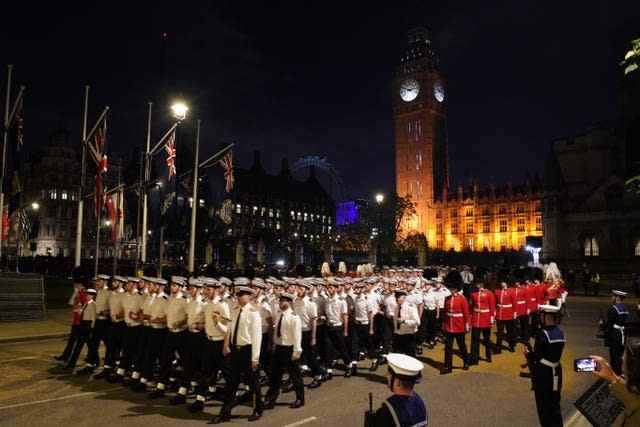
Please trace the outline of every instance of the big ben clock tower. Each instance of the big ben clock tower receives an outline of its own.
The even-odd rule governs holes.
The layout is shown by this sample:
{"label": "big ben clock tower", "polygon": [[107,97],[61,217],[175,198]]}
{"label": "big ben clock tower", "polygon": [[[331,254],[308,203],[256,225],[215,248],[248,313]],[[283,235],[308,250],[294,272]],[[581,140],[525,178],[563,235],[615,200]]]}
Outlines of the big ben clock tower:
{"label": "big ben clock tower", "polygon": [[405,51],[396,70],[393,86],[393,105],[395,141],[396,191],[399,196],[410,196],[416,207],[416,215],[403,224],[403,232],[423,232],[429,241],[435,237],[435,217],[434,200],[441,197],[444,189],[448,186],[448,164],[446,118],[446,84],[439,71],[438,62],[426,29],[418,28],[408,32],[408,40]]}

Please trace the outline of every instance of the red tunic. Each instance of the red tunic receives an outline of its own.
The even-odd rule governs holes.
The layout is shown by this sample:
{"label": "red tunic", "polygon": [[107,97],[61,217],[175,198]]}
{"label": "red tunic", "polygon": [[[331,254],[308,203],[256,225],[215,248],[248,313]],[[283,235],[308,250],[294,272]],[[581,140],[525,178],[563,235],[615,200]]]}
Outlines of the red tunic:
{"label": "red tunic", "polygon": [[515,305],[516,316],[518,317],[522,316],[527,315],[527,293],[525,288],[516,288],[518,287],[512,289],[514,297]]}
{"label": "red tunic", "polygon": [[461,293],[457,293],[452,295],[446,299],[444,309],[444,328],[445,332],[454,333],[464,333],[469,325],[469,306],[465,297]]}
{"label": "red tunic", "polygon": [[81,322],[82,308],[87,302],[87,295],[84,289],[82,289],[77,292],[73,302],[73,306],[72,325],[80,325]]}
{"label": "red tunic", "polygon": [[533,284],[529,284],[526,289],[527,303],[527,309],[529,313],[535,312],[538,310],[537,289],[538,285]]}
{"label": "red tunic", "polygon": [[547,304],[546,303],[546,291],[548,287],[547,283],[543,283],[536,286],[536,293],[538,304],[539,305]]}
{"label": "red tunic", "polygon": [[471,326],[474,328],[491,328],[492,321],[495,316],[495,298],[493,293],[483,288],[482,288],[475,292],[471,293],[472,306],[473,308],[471,315]]}
{"label": "red tunic", "polygon": [[512,320],[515,318],[513,293],[508,289],[495,289],[496,309],[496,320]]}

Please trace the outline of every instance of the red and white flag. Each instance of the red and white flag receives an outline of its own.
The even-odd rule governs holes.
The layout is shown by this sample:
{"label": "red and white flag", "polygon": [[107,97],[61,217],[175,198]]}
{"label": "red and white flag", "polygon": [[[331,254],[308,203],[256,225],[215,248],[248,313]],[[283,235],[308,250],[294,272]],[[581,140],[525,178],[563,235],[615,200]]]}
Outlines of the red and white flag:
{"label": "red and white flag", "polygon": [[168,177],[169,181],[176,174],[175,157],[176,159],[175,138],[175,129],[169,136],[165,145],[165,150],[167,154],[166,163],[167,163],[168,171],[169,176]]}
{"label": "red and white flag", "polygon": [[224,169],[225,184],[226,183],[225,187],[227,192],[231,192],[233,188],[234,183],[233,162],[232,152],[230,149],[219,162],[220,166]]}

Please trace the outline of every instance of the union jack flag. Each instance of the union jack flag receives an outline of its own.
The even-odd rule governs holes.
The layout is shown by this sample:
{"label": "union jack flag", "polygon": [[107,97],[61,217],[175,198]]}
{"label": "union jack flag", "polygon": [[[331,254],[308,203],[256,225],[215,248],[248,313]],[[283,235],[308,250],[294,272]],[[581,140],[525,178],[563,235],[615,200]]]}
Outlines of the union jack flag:
{"label": "union jack flag", "polygon": [[226,185],[225,186],[227,192],[231,192],[233,188],[234,182],[233,165],[233,161],[232,152],[230,149],[219,162],[220,166],[223,168]]}
{"label": "union jack flag", "polygon": [[168,169],[169,175],[169,180],[176,175],[176,171],[175,160],[176,156],[175,141],[175,131],[173,131],[168,138],[166,145],[165,143],[165,148],[167,155],[166,161]]}
{"label": "union jack flag", "polygon": [[15,118],[16,132],[16,140],[18,152],[22,148],[24,140],[24,135],[23,130],[24,132],[23,106],[23,102],[21,97],[19,106],[16,112]]}
{"label": "union jack flag", "polygon": [[103,185],[102,175],[108,171],[108,165],[107,156],[105,152],[106,128],[106,120],[103,120],[102,126],[97,129],[89,148],[93,159],[96,166],[95,187],[94,201],[95,207],[95,213],[96,217],[99,216],[100,211],[105,204],[104,190]]}

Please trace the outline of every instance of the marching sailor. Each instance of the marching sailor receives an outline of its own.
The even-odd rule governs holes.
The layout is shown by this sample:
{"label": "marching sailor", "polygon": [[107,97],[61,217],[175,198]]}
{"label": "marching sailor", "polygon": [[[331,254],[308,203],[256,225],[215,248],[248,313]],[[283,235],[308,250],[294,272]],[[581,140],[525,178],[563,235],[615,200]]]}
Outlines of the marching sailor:
{"label": "marching sailor", "polygon": [[625,336],[624,332],[629,313],[623,301],[628,293],[617,290],[613,290],[612,305],[607,314],[607,319],[605,333],[605,345],[609,346],[610,352],[610,363],[613,370],[617,375],[622,375],[622,356],[624,352]]}

